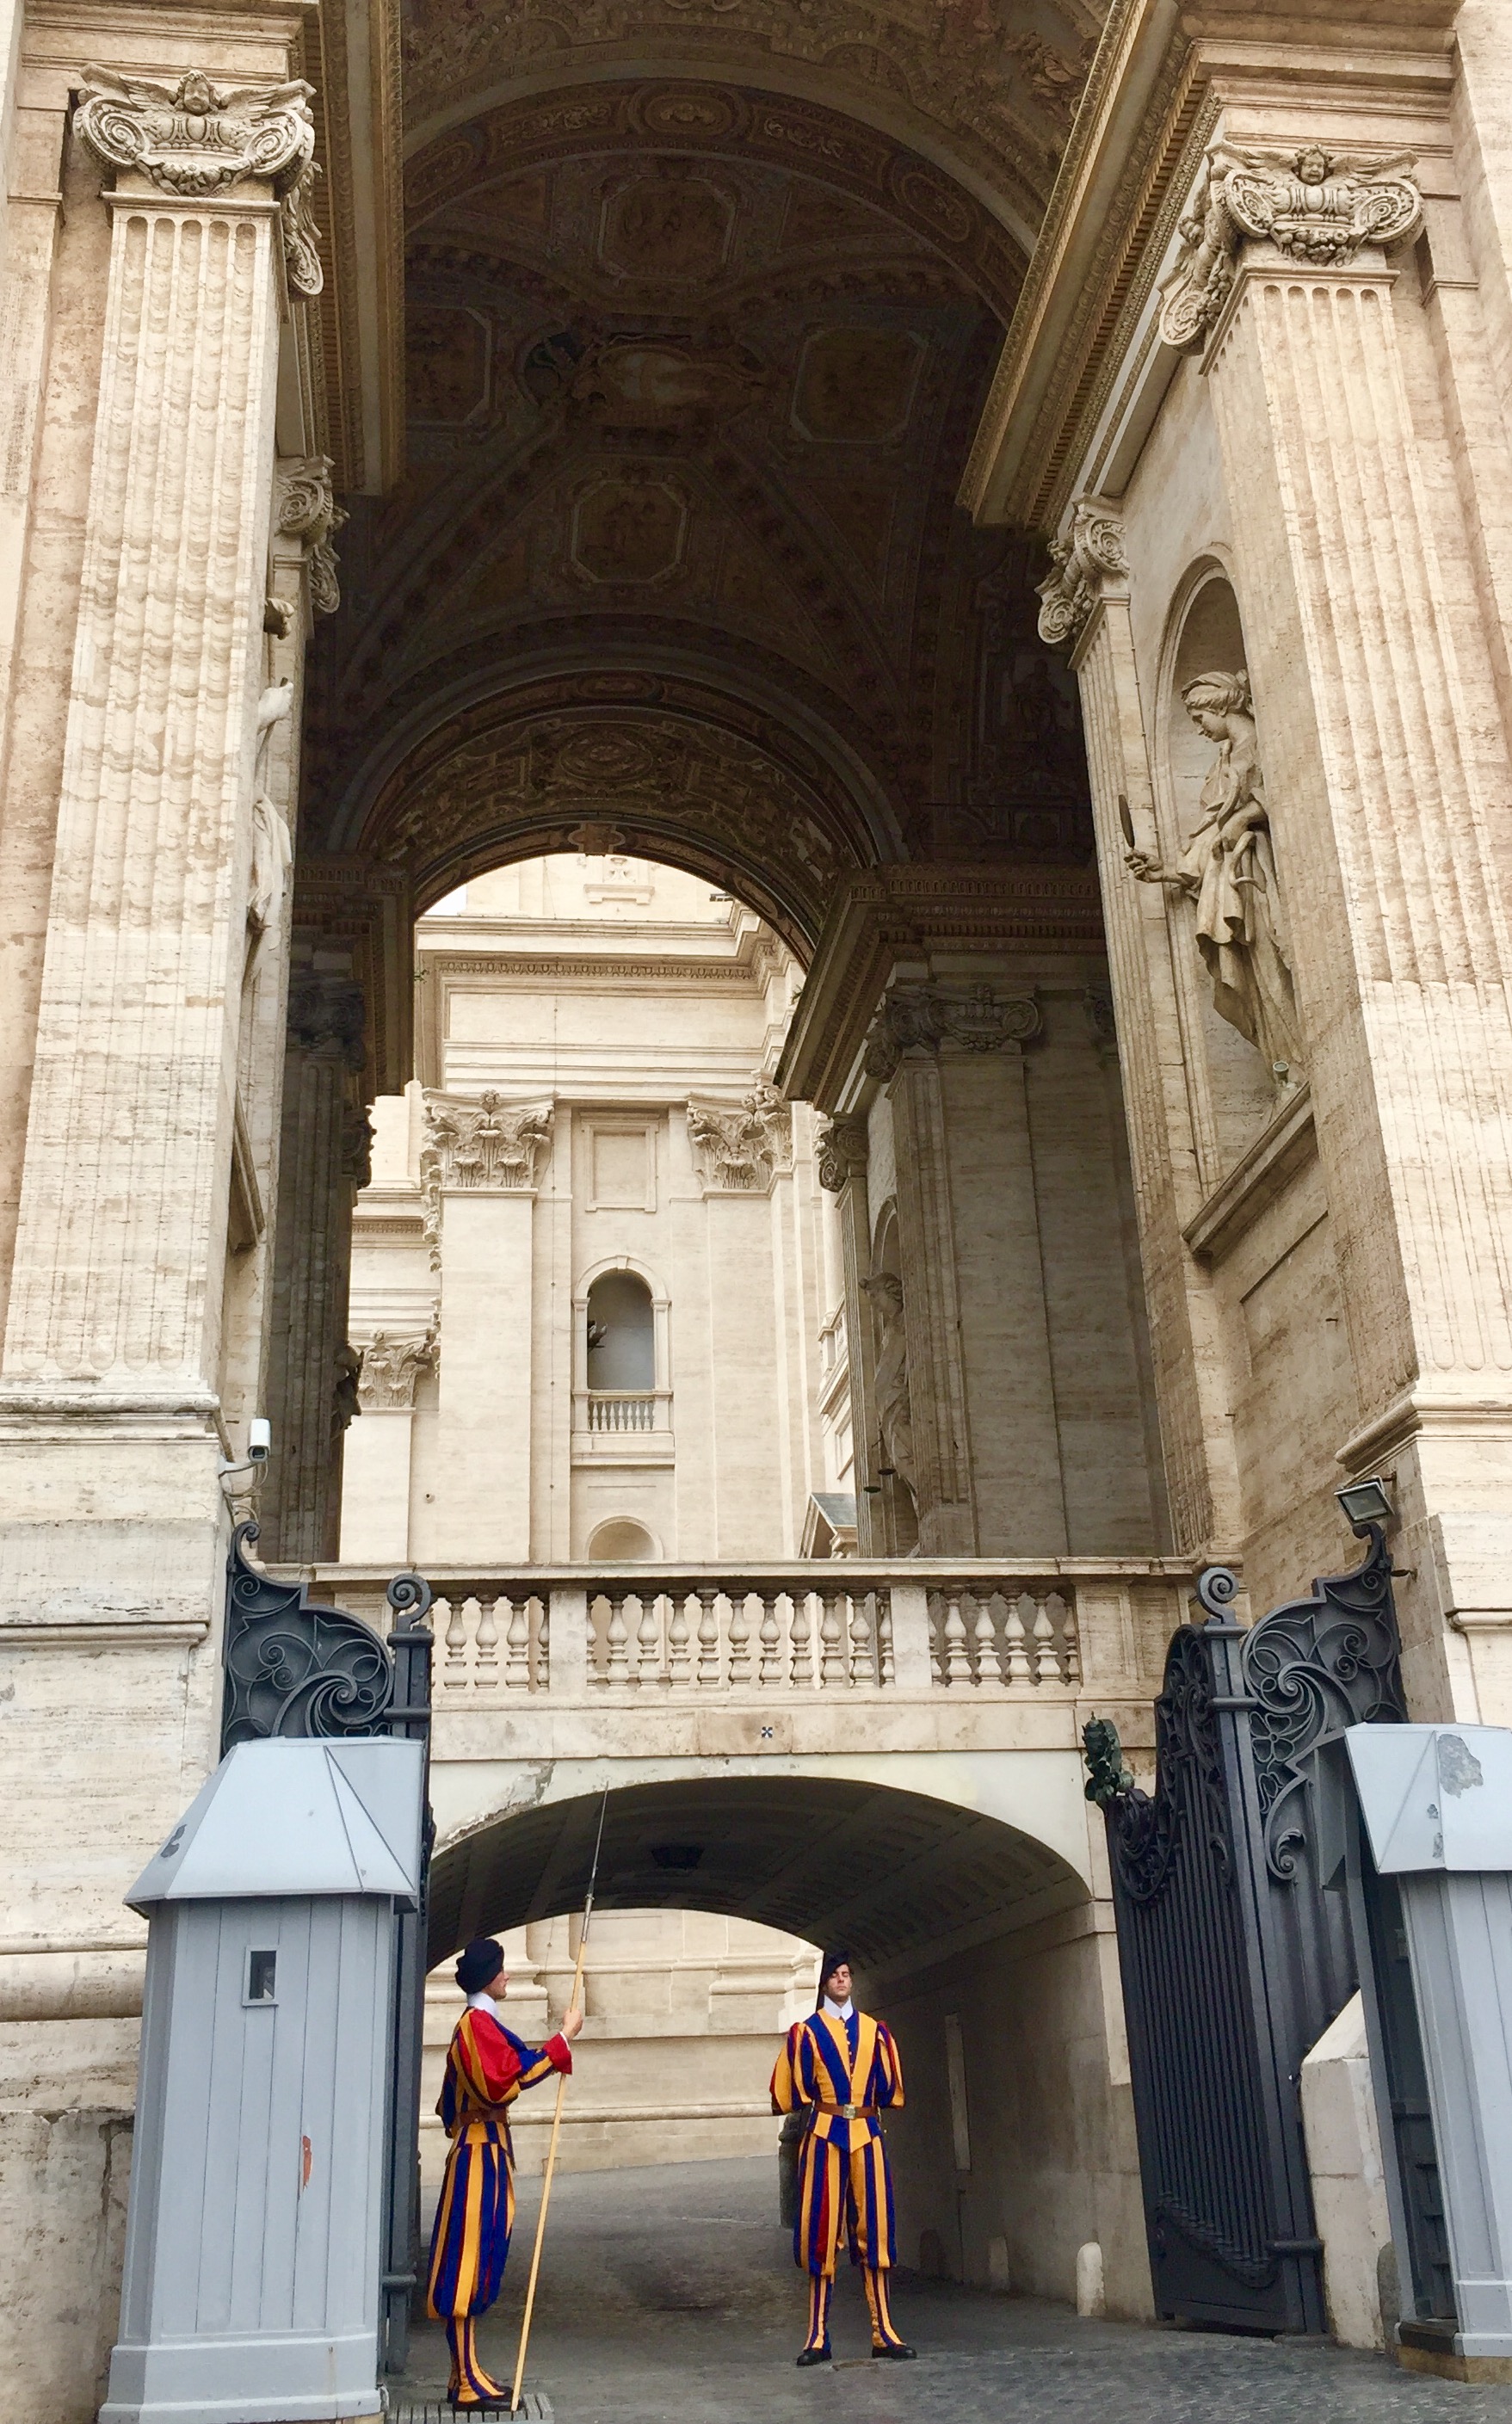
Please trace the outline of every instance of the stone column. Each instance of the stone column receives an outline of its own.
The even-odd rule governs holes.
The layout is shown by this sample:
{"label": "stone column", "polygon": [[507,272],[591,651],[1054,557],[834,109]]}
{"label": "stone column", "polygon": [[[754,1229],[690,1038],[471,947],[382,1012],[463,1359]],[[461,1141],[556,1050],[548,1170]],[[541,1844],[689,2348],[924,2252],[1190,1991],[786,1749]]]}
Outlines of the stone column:
{"label": "stone column", "polygon": [[1000,998],[989,985],[972,991],[896,984],[884,998],[866,1051],[866,1075],[887,1087],[894,1121],[902,1287],[920,1545],[926,1555],[979,1554],[984,1503],[1011,1526],[1023,1554],[1062,1554],[1069,1545],[1021,1045],[1040,1031],[1040,1013],[1031,998]]}
{"label": "stone column", "polygon": [[[1393,1465],[1406,1523],[1398,1555],[1409,1692],[1421,1716],[1474,1713],[1477,1685],[1464,1642],[1443,1629],[1446,1615],[1512,1625],[1512,951],[1505,870],[1505,823],[1512,775],[1484,624],[1473,611],[1471,553],[1457,499],[1439,475],[1411,345],[1423,342],[1393,308],[1394,267],[1382,248],[1415,232],[1421,201],[1410,176],[1328,154],[1309,123],[1305,149],[1210,152],[1192,237],[1161,313],[1164,339],[1203,351],[1233,515],[1236,565],[1278,843],[1287,872],[1298,1000],[1309,1035],[1313,1102],[1362,1423],[1338,1451],[1346,1471]],[[1490,1676],[1502,1714],[1509,1679]]]}
{"label": "stone column", "polygon": [[1204,1196],[1186,1071],[1188,1049],[1164,898],[1158,887],[1130,882],[1123,864],[1128,830],[1149,831],[1154,818],[1154,791],[1130,623],[1128,572],[1117,509],[1099,497],[1084,497],[1074,506],[1068,535],[1052,549],[1056,570],[1041,587],[1040,634],[1052,646],[1069,646],[1079,684],[1104,902],[1109,965],[1164,1466],[1175,1547],[1186,1554],[1231,1552],[1241,1529],[1234,1451],[1218,1312],[1208,1271],[1186,1250],[1181,1234]]}
{"label": "stone column", "polygon": [[[435,1491],[415,1555],[458,1562],[523,1561],[531,1556],[531,1467],[534,1214],[536,1190],[550,1151],[553,1106],[507,1107],[492,1092],[474,1100],[428,1092],[421,1175],[440,1287],[439,1331],[444,1344],[434,1453]],[[551,1655],[555,1682],[559,1645],[553,1610]]]}
{"label": "stone column", "polygon": [[274,1355],[269,1395],[274,1447],[263,1497],[261,1554],[273,1561],[312,1563],[337,1555],[339,1523],[343,1433],[357,1407],[358,1361],[347,1341],[353,1208],[358,1191],[367,1182],[370,1132],[358,1084],[366,1062],[363,993],[346,969],[304,965],[296,967],[291,983],[283,1092],[278,1252],[273,1292]]}
{"label": "stone column", "polygon": [[876,1470],[877,1442],[870,1307],[863,1291],[870,1271],[870,1215],[867,1183],[868,1144],[865,1119],[847,1117],[833,1119],[818,1139],[816,1168],[820,1186],[837,1197],[843,1269],[858,1553],[864,1556],[884,1556],[892,1545],[882,1537],[881,1478]]}
{"label": "stone column", "polygon": [[404,1566],[408,1562],[412,1432],[416,1385],[422,1374],[436,1367],[436,1332],[402,1337],[379,1332],[358,1345],[362,1363],[357,1390],[361,1422],[348,1436],[343,1461],[340,1554],[343,1561]]}
{"label": "stone column", "polygon": [[103,360],[21,1203],[0,1386],[0,1433],[10,1445],[2,1550],[9,1602],[39,1606],[61,1591],[77,1615],[132,1601],[198,1630],[213,1620],[220,1597],[219,1386],[242,950],[250,858],[279,324],[286,288],[285,227],[314,141],[305,85],[219,91],[201,74],[160,88],[95,72],[75,117],[78,137],[115,177]]}

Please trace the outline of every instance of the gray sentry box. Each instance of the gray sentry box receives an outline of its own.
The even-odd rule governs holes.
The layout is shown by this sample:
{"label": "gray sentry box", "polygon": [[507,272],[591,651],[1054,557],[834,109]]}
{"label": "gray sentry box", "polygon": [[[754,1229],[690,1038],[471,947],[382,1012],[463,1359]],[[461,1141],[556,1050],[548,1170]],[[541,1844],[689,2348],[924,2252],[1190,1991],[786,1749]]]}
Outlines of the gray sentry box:
{"label": "gray sentry box", "polygon": [[[1452,2346],[1463,2357],[1512,2360],[1512,1730],[1478,1726],[1400,1725],[1351,1727],[1344,1737],[1376,1868],[1398,1879],[1434,2124],[1458,2320]],[[1381,2115],[1382,2143],[1393,2142],[1390,2113]]]}
{"label": "gray sentry box", "polygon": [[420,1881],[423,1746],[389,1739],[343,1742],[267,1739],[231,1749],[126,1898],[151,1923],[120,2328],[100,2424],[276,2424],[375,2414],[381,2185],[396,1907],[414,1907]]}

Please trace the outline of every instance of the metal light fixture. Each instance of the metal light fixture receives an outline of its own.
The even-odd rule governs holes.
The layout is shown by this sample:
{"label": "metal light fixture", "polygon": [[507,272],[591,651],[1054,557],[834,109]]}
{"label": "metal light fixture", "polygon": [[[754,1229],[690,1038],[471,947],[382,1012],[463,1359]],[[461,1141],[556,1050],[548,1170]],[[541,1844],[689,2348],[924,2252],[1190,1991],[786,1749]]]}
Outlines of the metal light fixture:
{"label": "metal light fixture", "polygon": [[1377,1475],[1342,1487],[1334,1493],[1356,1536],[1364,1537],[1370,1526],[1386,1523],[1392,1519],[1395,1512],[1382,1479]]}

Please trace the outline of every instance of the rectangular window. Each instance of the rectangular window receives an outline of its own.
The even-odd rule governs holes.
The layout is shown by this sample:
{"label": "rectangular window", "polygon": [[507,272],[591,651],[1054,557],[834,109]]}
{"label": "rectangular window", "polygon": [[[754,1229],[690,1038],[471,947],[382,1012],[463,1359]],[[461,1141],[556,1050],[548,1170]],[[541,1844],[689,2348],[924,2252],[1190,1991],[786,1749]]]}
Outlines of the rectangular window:
{"label": "rectangular window", "polygon": [[244,2001],[248,2004],[276,2001],[276,1975],[277,1954],[275,1950],[252,1949],[247,1954],[246,1992]]}

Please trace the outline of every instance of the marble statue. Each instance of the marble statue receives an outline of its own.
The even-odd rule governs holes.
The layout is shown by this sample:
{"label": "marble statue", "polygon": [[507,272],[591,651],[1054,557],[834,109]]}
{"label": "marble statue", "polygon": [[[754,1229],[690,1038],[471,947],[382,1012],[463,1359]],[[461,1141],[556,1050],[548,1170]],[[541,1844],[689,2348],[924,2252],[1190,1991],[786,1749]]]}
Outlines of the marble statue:
{"label": "marble statue", "polygon": [[1185,685],[1182,695],[1187,714],[1218,750],[1200,794],[1201,814],[1173,868],[1134,847],[1125,852],[1126,863],[1138,881],[1159,883],[1195,903],[1197,940],[1218,1013],[1258,1048],[1280,1086],[1295,1083],[1304,1070],[1287,937],[1265,802],[1248,675],[1243,670],[1202,674]]}

